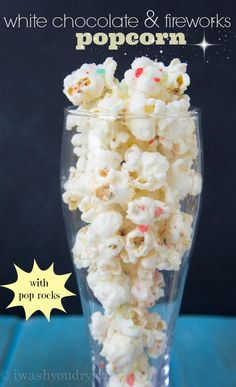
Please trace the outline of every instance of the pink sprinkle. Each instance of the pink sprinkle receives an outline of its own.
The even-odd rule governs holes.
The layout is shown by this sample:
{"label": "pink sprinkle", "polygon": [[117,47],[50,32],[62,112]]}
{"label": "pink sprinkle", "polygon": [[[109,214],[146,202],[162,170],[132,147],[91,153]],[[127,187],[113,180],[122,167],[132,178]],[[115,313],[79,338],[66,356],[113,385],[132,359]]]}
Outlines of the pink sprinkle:
{"label": "pink sprinkle", "polygon": [[161,207],[157,207],[155,210],[155,217],[157,217],[163,214],[164,212],[164,211]]}
{"label": "pink sprinkle", "polygon": [[139,208],[140,211],[144,211],[145,210],[145,206],[144,205],[140,205]]}
{"label": "pink sprinkle", "polygon": [[149,228],[149,226],[144,224],[142,224],[138,226],[139,231],[141,231],[143,233],[147,232]]}
{"label": "pink sprinkle", "polygon": [[134,71],[136,72],[134,73],[136,78],[140,77],[140,76],[143,72],[143,68],[138,68]]}
{"label": "pink sprinkle", "polygon": [[154,80],[154,81],[158,83],[162,80],[158,77],[156,77],[152,79]]}
{"label": "pink sprinkle", "polygon": [[129,374],[128,374],[126,378],[126,382],[129,386],[133,386],[134,385],[135,377],[133,373]]}
{"label": "pink sprinkle", "polygon": [[101,368],[105,368],[105,362],[101,361],[99,364],[100,369]]}
{"label": "pink sprinkle", "polygon": [[148,144],[153,144],[154,140],[154,138],[149,141],[148,140]]}

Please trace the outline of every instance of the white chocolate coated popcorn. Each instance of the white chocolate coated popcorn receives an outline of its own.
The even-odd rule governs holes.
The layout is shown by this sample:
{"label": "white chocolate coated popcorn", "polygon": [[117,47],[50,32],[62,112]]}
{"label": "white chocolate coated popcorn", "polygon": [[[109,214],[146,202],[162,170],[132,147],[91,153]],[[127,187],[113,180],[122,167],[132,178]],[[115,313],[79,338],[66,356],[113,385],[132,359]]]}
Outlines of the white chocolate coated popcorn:
{"label": "white chocolate coated popcorn", "polygon": [[127,85],[130,95],[134,92],[140,92],[144,94],[146,98],[156,98],[160,97],[162,90],[165,89],[166,79],[167,81],[167,75],[163,64],[161,63],[154,62],[148,58],[143,57],[135,60],[132,64],[131,69],[126,71],[124,79],[124,83]]}
{"label": "white chocolate coated popcorn", "polygon": [[101,303],[105,309],[111,310],[116,308],[125,303],[129,302],[130,298],[130,294],[129,281],[127,275],[123,274],[118,275],[108,274],[101,274],[96,271],[90,271],[87,277],[87,281],[89,286],[92,290],[95,296]]}
{"label": "white chocolate coated popcorn", "polygon": [[106,363],[106,371],[109,376],[108,387],[153,387],[155,370],[149,365],[149,358],[157,358],[166,352],[166,325],[158,313],[151,313],[150,309],[165,295],[165,271],[179,271],[184,256],[191,247],[193,217],[182,210],[182,199],[201,193],[202,177],[194,168],[198,147],[194,115],[189,112],[190,99],[185,93],[190,81],[185,64],[174,58],[167,67],[161,62],[154,61],[144,56],[134,60],[120,83],[114,76],[117,64],[112,58],[107,58],[102,65],[85,64],[64,79],[64,93],[75,106],[66,119],[66,129],[73,132],[71,142],[75,156],[79,158],[75,166],[71,167],[69,177],[64,186],[63,200],[72,211],[80,210],[82,221],[86,223],[78,232],[72,249],[75,265],[86,273],[86,281],[101,311],[96,311],[92,314],[90,327],[91,335],[99,344]]}
{"label": "white chocolate coated popcorn", "polygon": [[122,217],[120,213],[116,211],[108,211],[100,214],[94,219],[91,225],[91,229],[94,233],[96,235],[100,237],[104,237],[104,238],[113,236],[119,229],[121,227],[123,218]]}
{"label": "white chocolate coated popcorn", "polygon": [[147,197],[144,196],[132,201],[128,202],[127,218],[131,220],[134,224],[146,224],[148,225],[154,222],[167,217],[170,211],[168,207],[164,202]]}
{"label": "white chocolate coated popcorn", "polygon": [[150,380],[151,380],[154,373],[155,372],[153,368],[149,366],[147,358],[147,356],[143,354],[136,359],[135,363],[128,373],[125,375],[122,373],[116,375],[112,375],[110,378],[108,387],[127,387],[131,386],[136,387],[152,387],[153,385]]}
{"label": "white chocolate coated popcorn", "polygon": [[126,237],[126,248],[127,252],[130,257],[131,262],[136,262],[137,258],[140,257],[147,255],[150,250],[154,248],[155,238],[154,234],[153,233],[150,229],[146,229],[145,232],[141,229],[139,228],[135,228],[135,229],[128,233]]}
{"label": "white chocolate coated popcorn", "polygon": [[154,191],[162,187],[166,180],[167,172],[169,167],[169,163],[164,155],[163,157],[159,152],[142,152],[137,145],[132,145],[126,152],[124,156],[125,162],[124,167],[130,172],[135,172],[136,176],[134,180],[134,184],[136,188],[141,189],[147,190]]}
{"label": "white chocolate coated popcorn", "polygon": [[64,92],[69,100],[75,105],[80,105],[84,104],[89,103],[93,101],[102,96],[103,92],[107,89],[112,88],[113,84],[113,77],[116,67],[116,63],[111,59],[113,58],[109,58],[101,65],[89,64],[85,64],[79,69],[73,72],[65,78],[64,83]]}
{"label": "white chocolate coated popcorn", "polygon": [[128,374],[134,365],[139,363],[141,355],[145,368],[149,368],[147,363],[143,357],[144,348],[150,352],[150,356],[155,358],[161,350],[165,344],[165,335],[163,331],[166,326],[156,313],[148,314],[147,312],[143,312],[141,308],[129,307],[124,305],[111,313],[109,316],[103,315],[98,311],[93,315],[90,327],[92,333],[102,346],[101,354],[108,359],[107,370],[110,375],[116,374],[126,369]]}

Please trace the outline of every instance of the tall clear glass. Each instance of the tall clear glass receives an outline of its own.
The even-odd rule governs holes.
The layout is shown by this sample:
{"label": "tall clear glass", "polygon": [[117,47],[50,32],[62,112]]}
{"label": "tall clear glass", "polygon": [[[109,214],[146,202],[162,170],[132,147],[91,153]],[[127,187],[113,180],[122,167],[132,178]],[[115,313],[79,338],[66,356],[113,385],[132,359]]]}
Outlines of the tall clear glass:
{"label": "tall clear glass", "polygon": [[[96,134],[88,140],[86,131],[94,127],[102,129],[106,126],[112,134],[114,131],[114,138],[106,143],[107,149],[117,149],[112,142],[118,141],[116,135],[118,129],[134,133],[134,128],[145,127],[150,124],[160,133],[160,127],[168,135],[174,127],[177,133],[190,127],[195,141],[194,159],[191,168],[197,172],[199,178],[202,174],[202,150],[200,126],[200,111],[195,109],[172,116],[156,116],[150,113],[142,115],[135,115],[125,114],[114,116],[98,113],[93,114],[70,107],[65,110],[65,126],[63,133],[61,167],[61,179],[62,191],[64,195],[66,184],[68,189],[68,181],[70,173],[70,197],[64,197],[63,209],[69,245],[72,252],[72,259],[75,260],[74,247],[79,230],[86,228],[91,221],[89,210],[96,211],[89,200],[83,205],[87,215],[86,222],[81,219],[82,214],[78,204],[81,199],[81,193],[78,200],[76,181],[72,178],[77,174],[76,169],[83,170],[82,165],[88,158],[89,147],[85,144],[89,141],[94,141],[94,146],[98,146]],[[101,353],[103,345],[90,334],[91,355],[93,371],[93,387],[118,386],[142,386],[146,387],[153,386],[169,386],[169,374],[170,354],[175,326],[179,311],[189,264],[190,253],[194,243],[199,212],[201,195],[200,191],[194,194],[187,194],[180,202],[180,211],[191,215],[192,219],[191,232],[191,240],[181,257],[181,263],[172,269],[170,265],[169,271],[164,265],[164,270],[159,264],[157,273],[162,276],[162,283],[156,286],[156,294],[160,285],[161,293],[150,305],[143,307],[146,313],[158,313],[165,326],[166,340],[161,352],[157,358],[148,355],[147,348],[143,349],[151,370],[148,381],[142,376],[146,371],[141,368],[138,375],[143,377],[143,381],[136,382],[132,373],[124,375],[119,371],[119,384],[115,384],[112,378],[113,372],[107,372],[107,358]],[[95,295],[93,289],[88,283],[87,279],[89,267],[80,267],[76,266],[77,278],[84,315],[90,326],[92,317],[95,312],[104,313],[103,303]],[[163,136],[159,135],[152,141],[139,140],[134,142],[140,149],[154,153],[159,150],[174,162],[179,158],[188,156],[179,148],[185,144],[178,144],[168,150],[168,141],[163,145]],[[94,186],[100,200],[105,200],[105,204],[109,207],[113,197],[106,182],[99,187],[97,182],[90,179],[91,190]],[[165,201],[167,193],[160,188],[151,191],[136,186],[137,198],[145,194]],[[124,154],[131,145],[134,138],[132,133],[128,140],[121,140],[118,145],[119,153]],[[101,179],[105,181],[109,172],[106,166],[99,172]],[[120,238],[127,238],[127,232],[124,227],[119,232]],[[129,172],[131,179],[138,179],[139,170],[135,172]],[[180,181],[182,175],[177,175],[175,184],[186,184]],[[124,168],[124,163],[128,161],[124,158],[116,169]],[[120,204],[113,201],[111,205],[119,209]],[[124,369],[129,369],[129,359],[127,360]],[[146,185],[146,180],[142,177],[139,182]],[[177,237],[176,244],[182,237],[181,232]],[[116,258],[121,260],[122,254],[118,253]],[[122,205],[122,212],[127,210],[126,206]],[[133,243],[139,243],[139,236]],[[93,239],[89,248],[93,249]],[[98,213],[103,208],[98,206]],[[104,133],[104,143],[107,141]],[[91,164],[96,168],[96,162]],[[146,226],[142,225],[144,233]],[[100,224],[101,229],[106,226]],[[167,243],[165,237],[163,243]],[[129,270],[127,275],[131,276]],[[123,267],[127,264],[122,263]]]}

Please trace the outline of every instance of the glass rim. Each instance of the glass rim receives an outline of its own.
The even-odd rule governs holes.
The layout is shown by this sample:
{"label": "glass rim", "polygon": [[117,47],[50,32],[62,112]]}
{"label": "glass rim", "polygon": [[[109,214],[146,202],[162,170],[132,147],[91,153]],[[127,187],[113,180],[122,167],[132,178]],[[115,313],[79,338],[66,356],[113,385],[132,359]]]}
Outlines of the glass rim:
{"label": "glass rim", "polygon": [[92,112],[87,110],[79,109],[78,110],[79,107],[72,105],[64,108],[64,112],[69,115],[84,117],[97,118],[109,118],[120,119],[124,118],[128,119],[141,118],[157,118],[155,119],[164,118],[180,118],[178,117],[184,118],[197,117],[201,114],[201,110],[199,107],[191,106],[190,106],[189,110],[178,115],[173,114],[166,114],[144,113],[125,113],[127,112],[122,113],[118,113],[116,114],[107,112]]}

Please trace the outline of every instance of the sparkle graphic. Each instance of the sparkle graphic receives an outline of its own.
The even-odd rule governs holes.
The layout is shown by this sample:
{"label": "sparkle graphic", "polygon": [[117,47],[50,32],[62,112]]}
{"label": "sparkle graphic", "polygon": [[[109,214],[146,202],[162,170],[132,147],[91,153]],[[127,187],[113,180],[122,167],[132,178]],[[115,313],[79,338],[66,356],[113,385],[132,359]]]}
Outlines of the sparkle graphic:
{"label": "sparkle graphic", "polygon": [[191,44],[197,46],[201,48],[203,52],[204,61],[205,61],[205,57],[207,48],[211,47],[209,46],[215,46],[220,44],[214,44],[207,41],[205,35],[205,31],[203,37],[203,38],[201,42],[195,44]]}
{"label": "sparkle graphic", "polygon": [[61,301],[64,297],[75,296],[75,294],[68,290],[65,285],[72,273],[57,275],[54,271],[54,265],[52,264],[48,269],[44,270],[40,269],[35,260],[31,272],[26,272],[14,264],[17,274],[17,280],[13,283],[1,286],[9,289],[14,292],[14,298],[7,308],[10,308],[20,306],[24,308],[27,321],[36,311],[40,311],[44,314],[48,321],[50,320],[51,311],[54,309],[60,310],[66,313]]}

